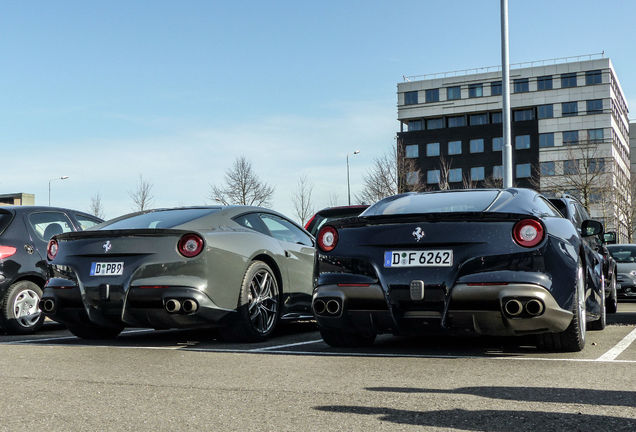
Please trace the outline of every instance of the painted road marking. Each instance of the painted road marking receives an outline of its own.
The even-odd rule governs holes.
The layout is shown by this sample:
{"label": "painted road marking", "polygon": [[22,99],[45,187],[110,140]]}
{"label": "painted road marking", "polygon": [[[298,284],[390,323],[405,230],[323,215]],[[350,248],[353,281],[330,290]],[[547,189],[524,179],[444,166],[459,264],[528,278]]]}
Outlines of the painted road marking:
{"label": "painted road marking", "polygon": [[636,338],[636,328],[633,330],[612,348],[597,359],[597,361],[613,361],[633,343]]}
{"label": "painted road marking", "polygon": [[264,351],[275,350],[297,346],[317,343],[323,341],[322,339],[319,339],[315,340],[301,342],[288,344],[268,347],[252,349],[246,351],[248,352],[253,352]]}

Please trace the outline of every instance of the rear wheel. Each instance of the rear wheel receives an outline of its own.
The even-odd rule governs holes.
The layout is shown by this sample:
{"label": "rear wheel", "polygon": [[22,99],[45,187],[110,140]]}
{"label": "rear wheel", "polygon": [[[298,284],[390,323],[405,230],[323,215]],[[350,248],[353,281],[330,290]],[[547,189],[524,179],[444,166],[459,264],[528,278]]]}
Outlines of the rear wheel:
{"label": "rear wheel", "polygon": [[220,329],[220,334],[223,339],[233,341],[255,342],[264,340],[272,334],[278,324],[280,308],[280,296],[278,282],[274,273],[268,265],[261,261],[254,261],[248,268],[243,279],[239,299],[239,305],[237,309],[237,314],[228,325]]}
{"label": "rear wheel", "polygon": [[573,352],[580,351],[585,347],[586,325],[585,288],[586,285],[583,267],[579,262],[577,273],[577,278],[574,293],[572,309],[573,315],[572,321],[566,330],[560,333],[549,333],[538,335],[538,348],[543,350],[563,352]]}
{"label": "rear wheel", "polygon": [[610,294],[606,301],[606,309],[607,313],[617,313],[617,288],[616,273],[614,272],[611,279],[610,286]]}
{"label": "rear wheel", "polygon": [[1,302],[2,307],[0,320],[4,328],[11,333],[22,334],[34,332],[40,328],[45,318],[39,308],[39,302],[42,295],[42,291],[39,286],[30,281],[23,280],[12,284],[7,290]]}
{"label": "rear wheel", "polygon": [[333,347],[354,347],[369,346],[373,344],[376,337],[376,333],[363,334],[365,333],[321,328],[319,328],[321,336],[327,344]]}
{"label": "rear wheel", "polygon": [[120,334],[123,328],[119,327],[116,328],[112,327],[97,326],[93,324],[76,324],[70,325],[69,323],[68,328],[75,336],[84,339],[95,340],[114,339]]}

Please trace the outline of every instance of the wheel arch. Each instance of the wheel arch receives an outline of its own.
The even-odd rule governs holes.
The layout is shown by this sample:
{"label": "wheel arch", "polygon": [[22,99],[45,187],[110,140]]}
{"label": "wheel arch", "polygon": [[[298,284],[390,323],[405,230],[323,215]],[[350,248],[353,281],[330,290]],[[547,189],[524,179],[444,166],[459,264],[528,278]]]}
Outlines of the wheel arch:
{"label": "wheel arch", "polygon": [[284,293],[284,287],[281,270],[274,259],[270,256],[266,254],[259,254],[252,258],[252,262],[257,261],[261,261],[267,264],[273,271],[275,275],[279,288],[279,293]]}

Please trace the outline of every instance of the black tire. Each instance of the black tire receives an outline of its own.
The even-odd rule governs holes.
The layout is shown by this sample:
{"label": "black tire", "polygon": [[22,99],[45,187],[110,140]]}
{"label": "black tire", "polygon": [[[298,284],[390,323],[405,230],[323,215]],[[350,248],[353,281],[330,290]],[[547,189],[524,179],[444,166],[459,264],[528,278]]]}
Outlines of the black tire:
{"label": "black tire", "polygon": [[610,283],[610,294],[606,302],[606,312],[612,314],[617,312],[617,303],[618,305],[617,296],[617,288],[616,275],[615,270],[612,276],[612,279]]}
{"label": "black tire", "polygon": [[280,315],[280,294],[279,285],[276,275],[268,265],[261,261],[255,261],[250,264],[245,273],[240,290],[237,312],[227,324],[219,329],[219,334],[223,340],[234,342],[257,342],[265,340],[275,331]]}
{"label": "black tire", "polygon": [[35,332],[41,327],[45,318],[39,308],[39,301],[42,296],[42,290],[38,285],[30,281],[25,280],[14,283],[10,286],[5,293],[0,303],[1,307],[1,311],[0,322],[2,327],[10,333],[19,334],[26,334]]}
{"label": "black tire", "polygon": [[562,352],[577,352],[582,350],[585,346],[586,334],[585,288],[586,284],[582,265],[579,263],[577,271],[577,279],[574,292],[572,309],[573,315],[572,321],[566,330],[560,333],[547,333],[538,335],[537,340],[537,345],[540,350]]}
{"label": "black tire", "polygon": [[69,323],[68,327],[69,331],[79,338],[91,340],[102,340],[115,339],[121,332],[124,328],[105,327],[92,324],[82,324],[80,325],[76,324],[70,325]]}
{"label": "black tire", "polygon": [[319,329],[322,339],[329,345],[333,347],[356,347],[371,346],[374,342],[376,337],[375,333],[364,334],[364,333],[348,331],[329,329],[319,327]]}
{"label": "black tire", "polygon": [[600,314],[599,318],[595,320],[588,323],[588,329],[593,330],[599,331],[605,329],[606,325],[606,309],[605,292],[604,285],[600,297]]}

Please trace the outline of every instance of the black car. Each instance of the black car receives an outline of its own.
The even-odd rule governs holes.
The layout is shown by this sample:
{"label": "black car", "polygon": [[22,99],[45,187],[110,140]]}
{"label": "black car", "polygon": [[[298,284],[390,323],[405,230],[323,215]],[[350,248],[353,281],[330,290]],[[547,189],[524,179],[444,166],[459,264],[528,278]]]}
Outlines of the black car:
{"label": "black car", "polygon": [[358,217],[343,219],[322,227],[317,237],[316,277],[312,306],[323,340],[334,347],[371,344],[378,333],[420,333],[430,329],[470,329],[485,335],[537,335],[540,349],[562,351],[579,351],[584,348],[587,323],[601,321],[601,265],[594,265],[592,274],[586,278],[588,262],[581,236],[599,235],[603,227],[598,221],[585,220],[581,235],[570,221],[562,217],[548,200],[532,189],[480,189],[400,194],[382,200],[370,207]]}
{"label": "black car", "polygon": [[324,225],[334,220],[348,217],[357,216],[369,207],[368,205],[355,205],[351,206],[329,207],[321,210],[314,215],[305,225],[305,229],[315,237],[320,228]]}
{"label": "black car", "polygon": [[102,221],[98,218],[78,211],[60,208],[28,206],[2,206],[0,210],[0,329],[15,333],[28,333],[37,330],[45,319],[38,306],[47,277],[47,243],[52,236],[66,232],[84,230]]}
{"label": "black car", "polygon": [[[606,247],[603,233],[599,234],[601,235],[584,237],[584,243],[589,261],[600,259],[602,263],[603,275],[603,283],[605,295],[603,300],[605,304],[605,309],[606,313],[616,313],[617,309],[617,266],[616,262]],[[591,219],[587,210],[576,198],[569,195],[563,195],[558,198],[549,198],[550,202],[557,208],[562,215],[570,220],[581,233],[582,225],[584,220]],[[605,316],[603,319],[599,324],[605,323]],[[600,257],[595,256],[598,253]]]}

